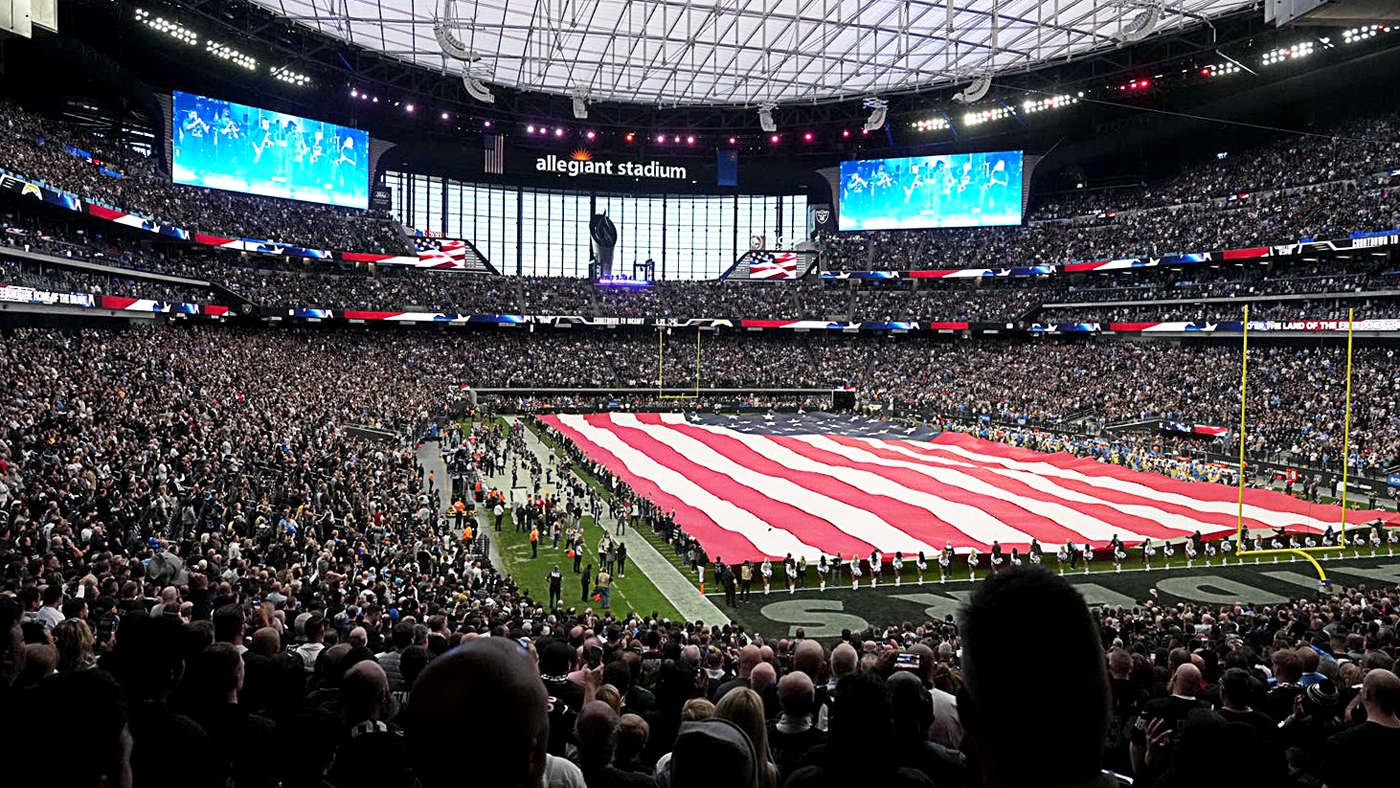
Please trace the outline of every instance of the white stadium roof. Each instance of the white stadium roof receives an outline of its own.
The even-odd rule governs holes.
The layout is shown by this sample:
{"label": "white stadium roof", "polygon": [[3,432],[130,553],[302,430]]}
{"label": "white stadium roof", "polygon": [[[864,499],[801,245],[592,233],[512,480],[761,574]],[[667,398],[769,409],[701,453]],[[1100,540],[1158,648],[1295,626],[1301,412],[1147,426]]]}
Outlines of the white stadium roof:
{"label": "white stadium roof", "polygon": [[[484,83],[610,101],[652,105],[748,105],[815,102],[894,93],[1028,69],[1111,48],[1161,32],[1182,29],[1255,4],[1250,0],[723,0],[253,0],[276,13],[325,34],[435,70],[469,74]],[[445,20],[445,28],[471,56],[466,60],[446,56],[435,34],[434,19]]]}

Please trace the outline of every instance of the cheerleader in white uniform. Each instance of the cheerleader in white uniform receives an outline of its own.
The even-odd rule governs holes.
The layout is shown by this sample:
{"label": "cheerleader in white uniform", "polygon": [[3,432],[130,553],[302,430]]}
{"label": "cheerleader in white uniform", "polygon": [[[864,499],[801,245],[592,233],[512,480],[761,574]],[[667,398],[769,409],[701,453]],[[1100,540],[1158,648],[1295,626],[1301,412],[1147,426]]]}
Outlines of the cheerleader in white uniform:
{"label": "cheerleader in white uniform", "polygon": [[830,573],[830,566],[825,555],[821,555],[817,569],[819,576],[819,590],[825,592],[829,571]]}
{"label": "cheerleader in white uniform", "polygon": [[891,564],[895,579],[895,584],[897,588],[901,585],[901,577],[903,566],[902,552],[897,551]]}
{"label": "cheerleader in white uniform", "polygon": [[950,568],[954,552],[951,541],[949,541],[939,555],[938,560],[940,571],[940,582],[945,582],[951,570]]}
{"label": "cheerleader in white uniform", "polygon": [[1365,540],[1363,536],[1360,532],[1354,532],[1352,540],[1353,551],[1354,557],[1359,558],[1360,549],[1365,545]]}
{"label": "cheerleader in white uniform", "polygon": [[1013,548],[1011,553],[1010,562],[1011,566],[1014,568],[1022,566],[1022,560],[1017,549]]}
{"label": "cheerleader in white uniform", "polygon": [[870,559],[870,564],[872,579],[872,588],[877,587],[879,578],[882,573],[883,563],[881,554],[877,550],[872,552]]}
{"label": "cheerleader in white uniform", "polygon": [[858,589],[859,581],[862,573],[860,565],[861,559],[857,556],[853,556],[850,560],[849,566],[852,579],[852,590]]}
{"label": "cheerleader in white uniform", "polygon": [[760,569],[760,573],[762,577],[764,586],[764,594],[767,595],[770,593],[770,586],[773,569],[769,558],[765,557]]}
{"label": "cheerleader in white uniform", "polygon": [[1298,539],[1297,535],[1291,535],[1288,541],[1288,545],[1289,549],[1299,549],[1301,546]]}
{"label": "cheerleader in white uniform", "polygon": [[1204,545],[1204,549],[1206,554],[1206,562],[1208,566],[1212,560],[1217,556],[1217,549],[1214,542],[1207,541]]}
{"label": "cheerleader in white uniform", "polygon": [[1083,546],[1081,551],[1084,564],[1084,573],[1089,575],[1090,569],[1090,565],[1094,556],[1092,545],[1086,541]]}
{"label": "cheerleader in white uniform", "polygon": [[1115,572],[1121,572],[1123,562],[1126,558],[1127,554],[1121,545],[1113,548],[1113,557],[1115,565]]}
{"label": "cheerleader in white uniform", "polygon": [[1380,534],[1378,529],[1372,528],[1370,531],[1370,539],[1369,539],[1372,549],[1373,554],[1380,549],[1382,542]]}
{"label": "cheerleader in white uniform", "polygon": [[1304,546],[1309,549],[1314,548],[1318,546],[1317,541],[1312,534],[1305,536],[1304,542]]}
{"label": "cheerleader in white uniform", "polygon": [[788,586],[790,595],[795,593],[795,589],[797,574],[796,563],[793,559],[789,558],[784,562]]}
{"label": "cheerleader in white uniform", "polygon": [[1163,544],[1164,564],[1164,568],[1171,569],[1171,561],[1174,555],[1174,549],[1170,543],[1165,540]]}
{"label": "cheerleader in white uniform", "polygon": [[1387,530],[1387,545],[1388,555],[1394,555],[1395,544],[1400,543],[1400,529],[1396,528],[1392,528]]}
{"label": "cheerleader in white uniform", "polygon": [[979,556],[978,550],[974,547],[969,547],[969,552],[966,559],[969,567],[970,580],[975,581],[975,572],[978,566]]}
{"label": "cheerleader in white uniform", "polygon": [[1043,551],[1038,541],[1033,538],[1030,549],[1030,560],[1031,564],[1037,566],[1041,565],[1043,558]]}
{"label": "cheerleader in white uniform", "polygon": [[996,553],[991,553],[989,561],[993,573],[999,571],[1000,567],[1004,560],[1001,556]]}
{"label": "cheerleader in white uniform", "polygon": [[918,582],[920,586],[924,583],[924,575],[927,568],[926,559],[923,551],[919,551],[915,564],[918,575]]}
{"label": "cheerleader in white uniform", "polygon": [[1060,575],[1064,575],[1064,565],[1069,558],[1069,554],[1066,546],[1061,546],[1056,555]]}
{"label": "cheerleader in white uniform", "polygon": [[1144,539],[1142,546],[1142,550],[1145,570],[1150,571],[1152,560],[1156,552],[1149,539]]}
{"label": "cheerleader in white uniform", "polygon": [[1197,552],[1193,541],[1188,540],[1185,544],[1185,552],[1187,563],[1187,567],[1191,568],[1195,559],[1197,556]]}

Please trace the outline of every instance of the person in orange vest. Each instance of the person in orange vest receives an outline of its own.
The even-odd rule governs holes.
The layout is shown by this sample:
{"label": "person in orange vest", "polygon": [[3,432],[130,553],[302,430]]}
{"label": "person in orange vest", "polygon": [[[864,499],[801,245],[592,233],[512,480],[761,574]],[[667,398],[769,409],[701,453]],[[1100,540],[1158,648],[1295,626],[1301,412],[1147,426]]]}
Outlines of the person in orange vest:
{"label": "person in orange vest", "polygon": [[431,493],[435,490],[435,474],[431,469],[428,474],[428,488]]}
{"label": "person in orange vest", "polygon": [[467,523],[462,532],[461,537],[468,552],[471,551],[474,538],[474,531],[471,525]]}
{"label": "person in orange vest", "polygon": [[537,558],[537,553],[539,538],[539,531],[537,526],[532,526],[529,536],[529,539],[532,551],[532,559]]}
{"label": "person in orange vest", "polygon": [[461,529],[464,520],[466,507],[463,501],[459,497],[453,505],[453,509],[455,517],[456,526]]}

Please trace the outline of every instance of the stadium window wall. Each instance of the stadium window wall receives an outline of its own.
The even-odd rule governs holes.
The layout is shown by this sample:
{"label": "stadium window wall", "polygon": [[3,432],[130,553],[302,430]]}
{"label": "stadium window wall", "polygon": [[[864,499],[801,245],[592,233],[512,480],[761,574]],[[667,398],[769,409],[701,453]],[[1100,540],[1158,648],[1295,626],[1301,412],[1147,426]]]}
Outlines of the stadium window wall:
{"label": "stadium window wall", "polygon": [[640,195],[581,192],[471,184],[418,174],[387,172],[386,183],[393,191],[393,215],[411,228],[431,234],[469,240],[502,272],[518,271],[527,276],[587,276],[590,249],[587,228],[591,207],[611,217],[619,232],[617,260],[629,275],[633,264],[654,259],[658,277],[676,279],[704,279],[718,277],[748,248],[753,236],[762,236],[768,248],[792,244],[806,228],[806,196],[760,196]]}

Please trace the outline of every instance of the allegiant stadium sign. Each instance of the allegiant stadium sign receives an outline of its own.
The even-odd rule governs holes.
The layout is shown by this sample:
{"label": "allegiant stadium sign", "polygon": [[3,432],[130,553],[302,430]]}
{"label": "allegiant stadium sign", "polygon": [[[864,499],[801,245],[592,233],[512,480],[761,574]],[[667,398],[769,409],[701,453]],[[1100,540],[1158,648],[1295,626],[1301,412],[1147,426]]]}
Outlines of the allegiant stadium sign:
{"label": "allegiant stadium sign", "polygon": [[645,162],[621,162],[574,158],[565,158],[553,154],[536,159],[536,171],[576,177],[584,175],[658,179],[688,179],[687,167],[667,165],[656,161]]}

